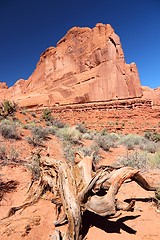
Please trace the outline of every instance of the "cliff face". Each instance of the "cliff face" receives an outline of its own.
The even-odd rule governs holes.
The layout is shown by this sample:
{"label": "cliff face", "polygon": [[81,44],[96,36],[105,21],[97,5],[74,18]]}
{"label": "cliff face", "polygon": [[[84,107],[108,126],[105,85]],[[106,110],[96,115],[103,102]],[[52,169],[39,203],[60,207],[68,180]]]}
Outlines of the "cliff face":
{"label": "cliff face", "polygon": [[7,89],[4,83],[0,85],[0,98],[9,98],[17,102],[22,106],[29,106],[38,105],[51,106],[55,104],[81,103],[95,101],[103,101],[113,99],[124,99],[143,96],[137,69],[135,63],[125,64],[124,55],[119,37],[115,33],[113,29],[110,25],[97,24],[93,29],[75,27],[69,30],[65,36],[58,42],[56,47],[49,47],[41,56],[35,70],[28,80],[19,80],[12,88]]}

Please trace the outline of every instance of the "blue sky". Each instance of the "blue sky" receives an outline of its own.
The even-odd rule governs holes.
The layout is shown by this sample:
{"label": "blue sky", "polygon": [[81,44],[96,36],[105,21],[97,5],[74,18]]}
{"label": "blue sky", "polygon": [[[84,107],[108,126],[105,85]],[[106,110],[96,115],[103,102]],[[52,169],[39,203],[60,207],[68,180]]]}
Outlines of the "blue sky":
{"label": "blue sky", "polygon": [[107,0],[56,0],[0,0],[0,82],[6,82],[8,86],[12,86],[18,79],[22,78],[27,79],[34,70],[39,59],[41,53],[50,46],[55,46],[59,39],[63,37],[70,28],[74,26],[81,26],[94,27],[96,23],[101,22],[105,24],[110,23],[116,32],[120,37],[126,60],[127,63],[136,62],[140,76],[141,84],[147,86],[154,88],[160,86],[160,1],[158,0]]}

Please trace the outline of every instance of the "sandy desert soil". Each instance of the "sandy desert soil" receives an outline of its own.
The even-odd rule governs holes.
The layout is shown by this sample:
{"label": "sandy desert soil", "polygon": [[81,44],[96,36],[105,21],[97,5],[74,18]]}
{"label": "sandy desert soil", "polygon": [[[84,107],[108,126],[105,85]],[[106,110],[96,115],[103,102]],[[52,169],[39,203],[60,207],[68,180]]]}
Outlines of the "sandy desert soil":
{"label": "sandy desert soil", "polygon": [[[31,174],[29,170],[21,164],[8,164],[0,167],[0,176],[3,181],[13,180],[18,181],[17,188],[12,192],[4,194],[4,197],[0,203],[0,220],[0,233],[0,239],[5,240],[18,240],[22,239],[29,240],[51,240],[54,233],[55,228],[53,222],[55,219],[55,205],[51,202],[52,196],[48,191],[36,204],[21,211],[16,212],[16,214],[8,218],[5,218],[8,212],[11,207],[21,205],[27,196],[27,192],[31,179]],[[143,189],[134,182],[123,184],[118,194],[118,199],[126,200],[133,198],[136,200],[134,211],[130,212],[123,212],[122,215],[117,218],[111,219],[104,218],[88,212],[85,212],[83,219],[83,223],[84,227],[83,232],[85,239],[90,240],[106,240],[104,239],[121,240],[123,239],[128,240],[143,240],[141,239],[150,240],[158,240],[160,237],[160,213],[156,212],[156,207],[152,199],[154,196],[154,192],[148,192]],[[22,160],[27,162],[34,149],[34,148],[23,139],[18,141],[10,140],[5,140],[1,138],[1,144],[5,144],[6,147],[12,146],[20,151]],[[44,152],[46,152],[49,147],[51,156],[57,159],[63,158],[62,147],[58,139],[53,135],[47,142]],[[112,164],[117,156],[124,154],[126,150],[122,147],[113,149],[106,153],[102,153],[104,158],[101,164]],[[144,176],[153,184],[160,184],[160,170],[154,170],[147,172],[143,172]],[[23,137],[28,135],[28,130],[24,129],[21,133]],[[65,231],[66,225],[55,229],[61,229],[61,231]],[[84,144],[89,144],[89,141]]]}

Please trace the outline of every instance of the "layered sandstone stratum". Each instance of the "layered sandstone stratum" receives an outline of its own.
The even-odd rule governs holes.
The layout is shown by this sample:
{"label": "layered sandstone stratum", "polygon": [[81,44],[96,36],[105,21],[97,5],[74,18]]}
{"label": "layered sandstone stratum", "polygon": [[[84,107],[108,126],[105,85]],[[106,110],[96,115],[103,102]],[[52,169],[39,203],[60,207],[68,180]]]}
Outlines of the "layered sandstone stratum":
{"label": "layered sandstone stratum", "polygon": [[142,97],[142,90],[137,69],[135,63],[126,64],[123,51],[119,37],[110,25],[98,24],[93,29],[87,28],[74,27],[68,31],[66,35],[58,42],[56,47],[51,47],[41,54],[39,62],[38,62],[35,70],[30,77],[26,80],[21,79],[16,82],[14,86],[8,88],[5,83],[0,83],[0,100],[8,99],[13,100],[21,106],[29,107],[36,106],[53,106],[59,104],[65,104],[80,103],[124,99]]}

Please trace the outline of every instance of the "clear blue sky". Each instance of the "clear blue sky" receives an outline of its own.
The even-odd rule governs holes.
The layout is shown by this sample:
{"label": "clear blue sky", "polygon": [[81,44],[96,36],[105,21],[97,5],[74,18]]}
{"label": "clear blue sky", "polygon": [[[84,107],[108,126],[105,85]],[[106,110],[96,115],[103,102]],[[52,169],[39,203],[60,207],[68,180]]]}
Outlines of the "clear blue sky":
{"label": "clear blue sky", "polygon": [[160,86],[160,0],[101,0],[15,0],[0,0],[0,82],[5,81],[9,87],[14,84],[18,79],[22,78],[27,79],[34,70],[39,59],[40,54],[49,46],[56,46],[57,41],[64,36],[69,29],[74,26],[81,26],[94,27],[96,23],[101,22],[105,24],[110,22],[116,33],[120,36],[122,45],[127,63],[136,62],[141,80],[141,84],[155,88]]}

